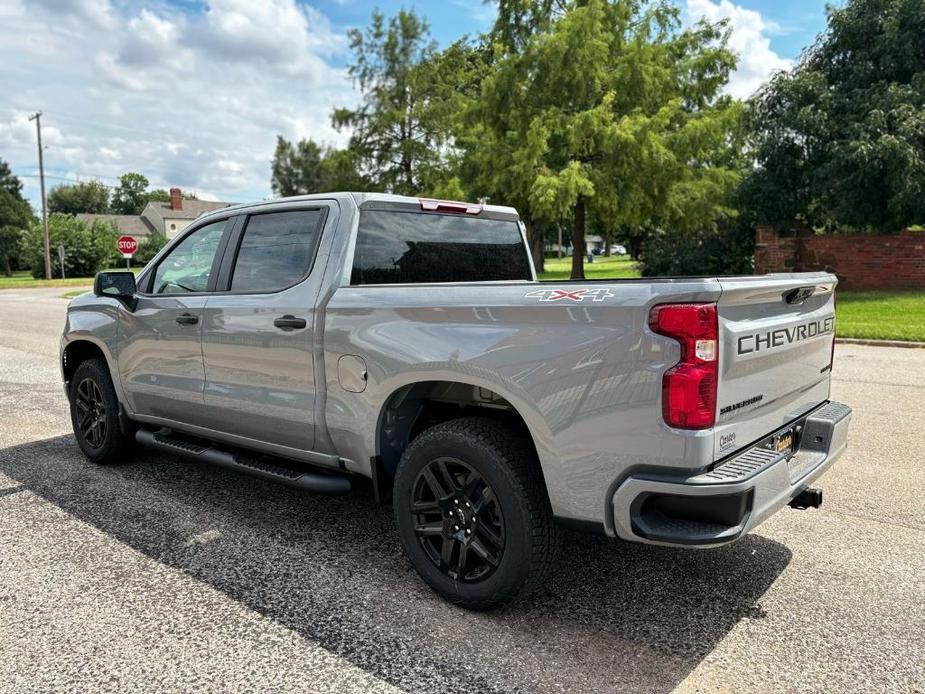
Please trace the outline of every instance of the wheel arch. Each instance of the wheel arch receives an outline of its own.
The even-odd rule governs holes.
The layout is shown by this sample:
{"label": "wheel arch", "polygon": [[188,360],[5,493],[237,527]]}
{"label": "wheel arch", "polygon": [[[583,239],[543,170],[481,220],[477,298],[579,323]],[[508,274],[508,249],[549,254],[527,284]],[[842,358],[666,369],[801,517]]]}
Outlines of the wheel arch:
{"label": "wheel arch", "polygon": [[82,335],[67,341],[62,347],[60,360],[65,389],[69,393],[69,385],[80,364],[92,359],[103,359],[109,373],[119,406],[119,423],[124,434],[134,436],[134,429],[129,417],[115,364],[105,343],[89,335]]}
{"label": "wheel arch", "polygon": [[112,374],[112,367],[104,346],[95,340],[86,337],[82,337],[70,341],[63,347],[61,355],[61,369],[65,385],[69,383],[80,364],[90,359],[103,358]]}
{"label": "wheel arch", "polygon": [[103,359],[106,364],[120,404],[124,403],[124,396],[115,363],[107,344],[93,335],[81,334],[66,341],[62,346],[60,360],[61,372],[66,390],[79,364],[87,360],[98,358]]}
{"label": "wheel arch", "polygon": [[373,477],[385,496],[399,459],[407,446],[421,431],[440,422],[467,416],[478,416],[502,421],[523,431],[532,448],[532,452],[548,495],[549,491],[543,471],[542,459],[545,448],[539,443],[544,434],[541,417],[528,404],[498,388],[463,379],[434,379],[409,382],[393,388],[389,396],[383,400],[376,422],[374,448],[376,454]]}

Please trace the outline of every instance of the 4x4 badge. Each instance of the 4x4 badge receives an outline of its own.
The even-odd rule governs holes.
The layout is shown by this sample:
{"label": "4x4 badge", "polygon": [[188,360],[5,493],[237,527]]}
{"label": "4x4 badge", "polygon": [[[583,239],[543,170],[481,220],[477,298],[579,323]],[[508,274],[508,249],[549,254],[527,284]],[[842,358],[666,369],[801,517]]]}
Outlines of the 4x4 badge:
{"label": "4x4 badge", "polygon": [[542,302],[552,302],[561,300],[565,300],[575,302],[581,302],[588,298],[595,302],[601,302],[608,298],[613,297],[614,293],[610,289],[602,288],[581,288],[575,290],[553,289],[542,289],[531,291],[524,296],[527,298],[537,298]]}

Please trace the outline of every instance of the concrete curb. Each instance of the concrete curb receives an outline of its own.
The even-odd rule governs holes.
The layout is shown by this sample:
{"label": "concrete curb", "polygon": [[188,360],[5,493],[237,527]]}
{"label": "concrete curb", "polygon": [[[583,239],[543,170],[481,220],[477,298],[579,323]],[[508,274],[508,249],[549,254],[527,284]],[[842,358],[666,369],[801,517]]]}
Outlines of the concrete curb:
{"label": "concrete curb", "polygon": [[885,340],[846,338],[836,338],[836,344],[846,344],[887,347],[912,348],[925,349],[925,342]]}

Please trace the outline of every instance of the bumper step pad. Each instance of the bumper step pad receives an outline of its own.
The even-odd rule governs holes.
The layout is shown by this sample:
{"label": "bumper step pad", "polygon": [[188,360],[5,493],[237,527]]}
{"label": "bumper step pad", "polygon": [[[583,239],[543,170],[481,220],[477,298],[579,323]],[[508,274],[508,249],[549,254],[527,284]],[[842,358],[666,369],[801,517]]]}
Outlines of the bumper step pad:
{"label": "bumper step pad", "polygon": [[[796,508],[819,507],[822,491],[808,487],[846,450],[851,408],[836,402],[828,402],[720,462],[712,469],[685,478],[676,471],[656,472],[648,471],[626,478],[615,491],[612,502],[615,534],[624,539],[682,546],[713,546],[726,543],[736,539],[788,504]],[[781,437],[792,432],[795,445],[782,451],[776,450]]]}

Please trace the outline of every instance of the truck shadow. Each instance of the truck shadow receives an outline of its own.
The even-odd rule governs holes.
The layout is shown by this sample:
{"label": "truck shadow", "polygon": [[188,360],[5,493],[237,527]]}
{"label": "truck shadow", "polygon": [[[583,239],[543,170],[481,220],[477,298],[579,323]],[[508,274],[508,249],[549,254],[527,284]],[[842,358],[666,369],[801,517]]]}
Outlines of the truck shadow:
{"label": "truck shadow", "polygon": [[31,492],[143,554],[191,576],[395,685],[409,687],[401,673],[414,670],[414,689],[453,691],[529,690],[608,691],[620,690],[669,691],[686,677],[740,620],[763,618],[759,600],[791,560],[788,548],[754,533],[733,545],[706,552],[638,546],[567,532],[560,565],[540,595],[497,612],[478,614],[451,607],[432,594],[417,578],[400,550],[390,507],[377,507],[364,489],[347,497],[322,497],[218,469],[142,450],[133,464],[106,468],[92,465],[83,458],[69,435],[0,450],[0,471]]}

